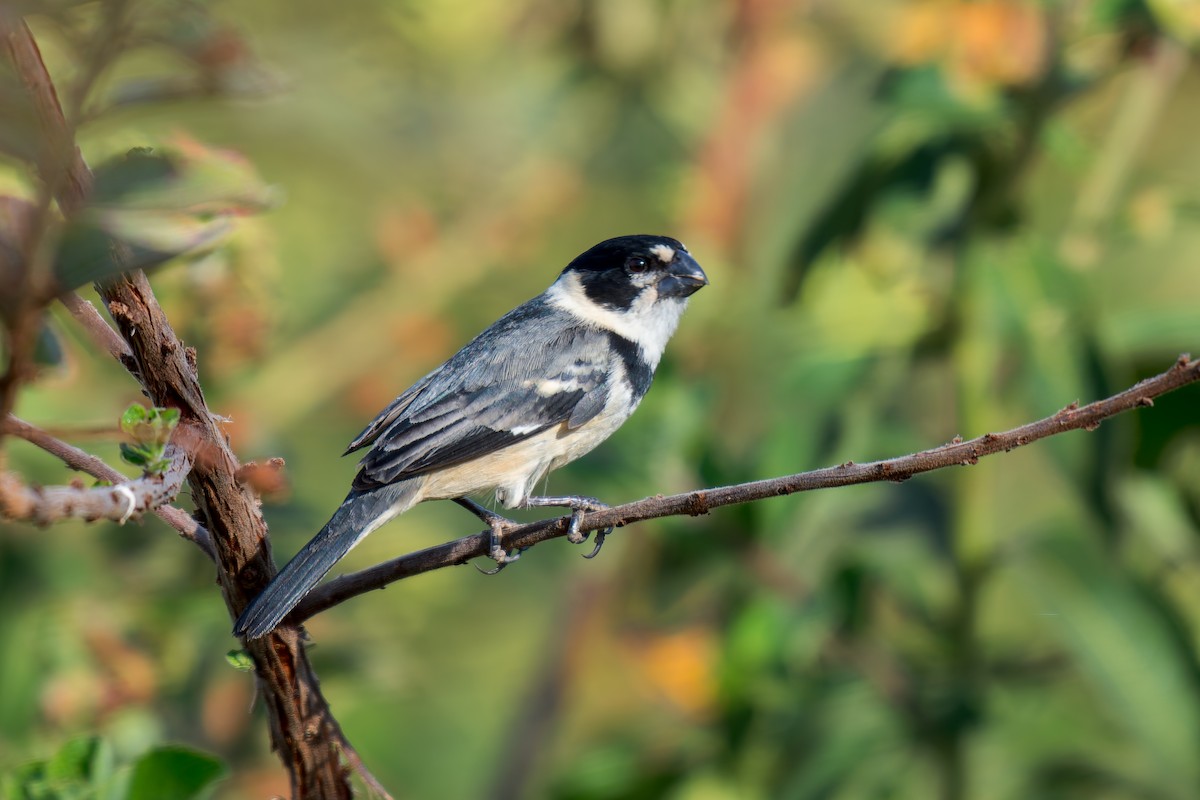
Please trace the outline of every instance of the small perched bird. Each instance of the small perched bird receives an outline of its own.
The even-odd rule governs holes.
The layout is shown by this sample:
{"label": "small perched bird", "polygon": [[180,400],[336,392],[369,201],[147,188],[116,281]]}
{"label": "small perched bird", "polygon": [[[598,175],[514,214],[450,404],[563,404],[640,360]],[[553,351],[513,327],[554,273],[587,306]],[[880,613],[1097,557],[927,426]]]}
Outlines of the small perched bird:
{"label": "small perched bird", "polygon": [[[692,294],[708,283],[706,274],[679,241],[664,236],[632,235],[605,240],[575,258],[546,291],[506,314],[445,362],[396,398],[349,446],[345,454],[370,446],[346,498],[322,530],[288,563],[236,621],[234,634],[255,639],[270,632],[352,547],[383,524],[422,501],[451,498],[480,517],[491,529],[490,555],[499,569],[519,556],[504,549],[501,534],[513,523],[466,498],[490,490],[504,507],[558,506],[573,509],[568,538],[577,544],[587,539],[578,529],[583,513],[606,507],[588,496],[532,496],[533,487],[548,473],[595,449],[631,415],[649,388],[666,345]],[[605,532],[599,532],[590,558],[598,552]]]}

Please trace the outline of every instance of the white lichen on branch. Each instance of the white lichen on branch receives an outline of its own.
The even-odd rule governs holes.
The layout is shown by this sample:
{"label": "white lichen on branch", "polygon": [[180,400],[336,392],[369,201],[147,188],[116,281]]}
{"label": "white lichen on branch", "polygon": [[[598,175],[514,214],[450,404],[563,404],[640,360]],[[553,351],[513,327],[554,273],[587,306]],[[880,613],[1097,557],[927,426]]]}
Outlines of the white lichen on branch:
{"label": "white lichen on branch", "polygon": [[86,521],[110,520],[122,524],[131,519],[137,519],[172,502],[178,494],[192,464],[192,457],[180,447],[168,447],[170,463],[165,472],[106,486],[86,487],[81,485],[39,486],[27,484],[12,472],[0,474],[0,518],[28,521],[41,526],[69,519],[80,519]]}

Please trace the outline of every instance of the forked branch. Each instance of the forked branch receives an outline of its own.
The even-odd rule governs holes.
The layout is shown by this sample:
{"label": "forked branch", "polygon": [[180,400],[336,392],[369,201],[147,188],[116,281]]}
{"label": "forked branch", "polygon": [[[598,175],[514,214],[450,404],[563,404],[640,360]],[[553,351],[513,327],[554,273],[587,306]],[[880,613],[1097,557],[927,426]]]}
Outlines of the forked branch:
{"label": "forked branch", "polygon": [[29,520],[43,524],[70,517],[88,520],[105,519],[122,522],[151,511],[177,530],[182,537],[194,543],[211,559],[215,558],[211,537],[206,529],[184,511],[169,505],[180,490],[192,463],[192,458],[185,448],[171,447],[167,454],[172,466],[161,476],[131,480],[99,458],[62,441],[36,426],[10,415],[3,423],[4,432],[25,440],[58,458],[68,467],[114,485],[102,488],[64,487],[33,488],[9,476],[0,476],[0,516]]}

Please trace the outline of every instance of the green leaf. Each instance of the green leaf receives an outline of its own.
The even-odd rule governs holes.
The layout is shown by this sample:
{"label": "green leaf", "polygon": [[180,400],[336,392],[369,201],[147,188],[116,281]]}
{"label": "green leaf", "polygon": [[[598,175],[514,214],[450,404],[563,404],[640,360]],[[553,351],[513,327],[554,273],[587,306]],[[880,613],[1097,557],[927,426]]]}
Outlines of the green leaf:
{"label": "green leaf", "polygon": [[246,651],[241,649],[234,649],[227,652],[225,657],[227,662],[236,670],[244,672],[252,671],[255,667],[252,659]]}
{"label": "green leaf", "polygon": [[190,800],[201,796],[201,792],[223,774],[224,768],[220,761],[209,755],[181,747],[161,747],[147,753],[136,761],[130,782],[127,800]]}
{"label": "green leaf", "polygon": [[4,776],[0,783],[0,800],[24,800],[45,797],[49,791],[46,785],[45,771],[46,761],[36,761],[20,765]]}
{"label": "green leaf", "polygon": [[164,185],[177,176],[178,171],[171,159],[158,155],[149,147],[137,147],[128,151],[125,156],[107,160],[94,169],[94,185],[91,197],[92,204],[119,204],[146,187]]}
{"label": "green leaf", "polygon": [[65,782],[70,781],[87,782],[91,776],[91,767],[99,747],[99,739],[95,737],[81,737],[67,742],[46,764],[45,774],[48,780],[55,782]]}
{"label": "green leaf", "polygon": [[132,150],[123,157],[107,161],[96,169],[96,179],[91,204],[97,206],[160,211],[181,211],[193,213],[240,212],[245,213],[265,210],[276,204],[276,191],[261,181],[249,162],[236,153],[208,148],[194,141],[186,140],[156,152],[144,147]]}
{"label": "green leaf", "polygon": [[108,279],[132,270],[146,270],[164,263],[187,250],[156,250],[130,243],[123,243],[108,233],[94,220],[89,212],[84,212],[80,217],[68,223],[59,241],[54,264],[54,275],[63,289],[73,289],[89,283]]}
{"label": "green leaf", "polygon": [[248,162],[234,153],[209,149],[186,140],[160,154],[143,147],[101,164],[96,170],[95,182],[88,207],[69,220],[60,238],[54,273],[64,288],[73,288],[132,270],[153,268],[181,255],[203,252],[221,243],[234,229],[232,215],[258,212],[275,204],[275,191],[260,180]]}
{"label": "green leaf", "polygon": [[134,403],[129,406],[122,415],[120,422],[121,431],[131,436],[137,436],[138,426],[146,423],[149,417],[149,413],[145,407],[138,403]]}
{"label": "green leaf", "polygon": [[165,444],[170,440],[170,434],[177,425],[180,418],[180,411],[175,408],[146,408],[136,403],[130,405],[123,414],[120,423],[121,430],[141,444]]}
{"label": "green leaf", "polygon": [[65,360],[65,351],[59,338],[48,319],[43,319],[38,332],[38,336],[34,344],[33,357],[35,363],[43,367],[57,367],[62,366]]}
{"label": "green leaf", "polygon": [[150,473],[162,473],[169,467],[170,461],[166,457],[165,449],[170,437],[180,418],[180,410],[173,408],[155,408],[147,409],[136,403],[129,406],[120,419],[120,429],[134,441],[119,444],[123,460]]}
{"label": "green leaf", "polygon": [[146,468],[154,456],[146,450],[144,446],[131,444],[122,442],[120,445],[120,453],[123,460],[132,465],[137,467]]}
{"label": "green leaf", "polygon": [[169,210],[119,209],[96,209],[88,217],[97,227],[117,240],[129,245],[135,256],[144,261],[170,254],[167,258],[210,250],[222,242],[234,229],[233,220],[226,216],[201,215]]}
{"label": "green leaf", "polygon": [[162,747],[146,752],[131,765],[115,766],[112,747],[98,736],[69,740],[51,759],[23,764],[0,776],[0,800],[143,800],[151,797],[157,800],[188,800],[204,795],[208,786],[225,771],[221,763],[210,756],[181,747]]}

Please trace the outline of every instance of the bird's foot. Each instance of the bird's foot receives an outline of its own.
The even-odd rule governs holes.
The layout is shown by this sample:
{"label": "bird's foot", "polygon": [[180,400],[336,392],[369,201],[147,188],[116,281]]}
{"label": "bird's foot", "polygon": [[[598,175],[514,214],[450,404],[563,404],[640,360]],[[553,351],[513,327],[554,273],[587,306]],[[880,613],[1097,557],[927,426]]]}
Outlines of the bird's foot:
{"label": "bird's foot", "polygon": [[510,563],[519,559],[522,550],[511,553],[503,546],[503,538],[509,528],[518,526],[518,523],[494,512],[467,498],[457,498],[455,502],[469,510],[490,527],[488,557],[497,564],[494,568],[487,570],[476,567],[483,575],[495,575]]}
{"label": "bird's foot", "polygon": [[510,563],[519,560],[523,548],[510,553],[503,545],[503,538],[507,527],[517,524],[497,516],[496,524],[491,526],[489,537],[489,548],[488,557],[497,564],[493,569],[486,570],[476,567],[483,575],[495,575]]}
{"label": "bird's foot", "polygon": [[497,574],[510,563],[517,561],[520,557],[521,550],[511,553],[506,550],[499,544],[493,543],[487,556],[496,562],[496,566],[490,569],[483,569],[476,564],[476,569],[482,574],[491,576]]}
{"label": "bird's foot", "polygon": [[[584,514],[611,508],[610,506],[593,497],[575,496],[550,496],[548,497],[529,497],[525,505],[538,506],[570,507],[572,511],[566,537],[572,544],[581,544],[588,540],[588,532],[579,531]],[[607,535],[613,531],[611,526],[597,531],[593,550],[583,557],[592,559],[599,553]]]}

